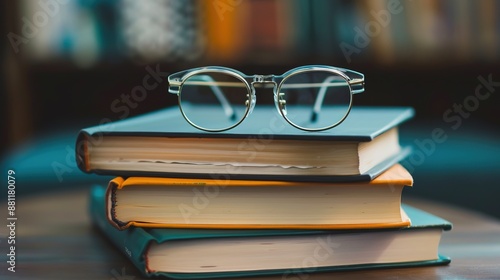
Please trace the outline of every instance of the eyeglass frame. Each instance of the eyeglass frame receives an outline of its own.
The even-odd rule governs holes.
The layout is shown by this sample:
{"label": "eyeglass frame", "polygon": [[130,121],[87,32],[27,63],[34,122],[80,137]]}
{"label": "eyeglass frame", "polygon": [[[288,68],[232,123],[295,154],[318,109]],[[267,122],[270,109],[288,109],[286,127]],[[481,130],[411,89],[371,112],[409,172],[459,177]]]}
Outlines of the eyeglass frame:
{"label": "eyeglass frame", "polygon": [[[182,115],[189,124],[198,129],[209,132],[220,132],[229,130],[241,124],[252,112],[256,103],[255,87],[266,87],[266,84],[272,84],[275,106],[280,115],[291,125],[298,129],[311,132],[328,130],[337,126],[343,122],[349,114],[352,107],[352,96],[364,92],[364,87],[365,83],[363,74],[353,70],[325,65],[307,65],[291,69],[281,75],[276,75],[272,74],[266,75],[247,75],[237,70],[231,68],[219,66],[209,66],[189,69],[174,73],[168,76],[169,87],[168,92],[178,96],[178,104]],[[300,126],[294,123],[286,117],[286,108],[284,108],[286,101],[280,99],[280,92],[283,85],[287,79],[295,75],[307,72],[313,72],[316,71],[324,71],[333,73],[345,79],[350,92],[349,107],[345,114],[340,120],[333,124],[325,127],[317,128],[308,128]],[[220,129],[211,129],[202,127],[191,121],[185,113],[182,107],[181,94],[183,86],[187,80],[193,76],[201,74],[206,72],[226,74],[234,77],[243,83],[248,91],[244,116],[236,123],[228,127]],[[221,104],[225,112],[228,117],[235,117],[234,111],[224,95],[215,83],[211,88]],[[312,112],[311,118],[315,119],[319,113],[323,102],[325,89],[322,94],[318,94]],[[212,80],[203,82],[211,82],[218,83]],[[322,86],[321,92],[324,87]]]}

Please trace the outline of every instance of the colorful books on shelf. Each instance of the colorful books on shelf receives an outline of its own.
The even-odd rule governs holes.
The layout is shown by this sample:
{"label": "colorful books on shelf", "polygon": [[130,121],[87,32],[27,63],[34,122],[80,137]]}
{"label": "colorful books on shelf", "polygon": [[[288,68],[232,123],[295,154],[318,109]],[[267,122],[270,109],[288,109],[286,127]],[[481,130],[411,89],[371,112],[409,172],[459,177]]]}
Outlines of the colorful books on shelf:
{"label": "colorful books on shelf", "polygon": [[[178,108],[171,108],[105,125],[83,129],[79,134],[76,147],[76,157],[79,168],[85,172],[121,176],[148,176],[210,178],[217,176],[228,176],[234,179],[309,181],[368,181],[379,175],[388,168],[404,158],[410,152],[409,148],[401,147],[398,140],[398,126],[413,116],[414,112],[412,108],[402,107],[354,107],[345,121],[335,129],[319,132],[310,132],[300,131],[290,126],[276,111],[274,107],[259,106],[255,108],[253,113],[237,127],[229,131],[218,133],[204,132],[193,127],[186,122],[181,115]],[[212,110],[221,110],[216,106],[198,112],[209,118]]]}
{"label": "colorful books on shelf", "polygon": [[[319,132],[302,132],[288,125],[276,112],[275,108],[263,106],[255,109],[254,113],[237,127],[229,131],[218,133],[203,132],[191,127],[182,117],[178,108],[171,108],[101,126],[82,129],[77,138],[76,157],[78,165],[84,172],[118,176],[109,182],[107,189],[98,185],[92,189],[90,209],[92,220],[131,260],[144,275],[180,278],[200,278],[301,273],[295,271],[311,253],[323,250],[322,261],[308,263],[304,268],[310,271],[328,271],[447,264],[451,259],[439,255],[437,251],[442,232],[451,229],[451,224],[437,217],[400,203],[404,187],[413,185],[413,177],[399,162],[411,152],[410,147],[401,147],[398,138],[398,126],[413,116],[413,109],[402,107],[365,107],[353,108],[348,118],[335,129]],[[210,118],[210,109],[201,113]]]}
{"label": "colorful books on shelf", "polygon": [[[241,230],[231,229],[186,229],[130,227],[124,230],[119,230],[111,225],[106,218],[105,187],[94,186],[91,191],[90,206],[91,218],[98,227],[131,261],[145,276],[165,276],[173,278],[199,278],[232,277],[260,275],[277,275],[290,276],[313,272],[381,268],[410,267],[448,264],[450,259],[437,253],[442,231],[451,229],[450,223],[436,216],[406,205],[402,207],[412,222],[411,226],[390,229],[340,230],[276,229],[272,230],[252,229]],[[315,261],[303,261],[313,257]]]}

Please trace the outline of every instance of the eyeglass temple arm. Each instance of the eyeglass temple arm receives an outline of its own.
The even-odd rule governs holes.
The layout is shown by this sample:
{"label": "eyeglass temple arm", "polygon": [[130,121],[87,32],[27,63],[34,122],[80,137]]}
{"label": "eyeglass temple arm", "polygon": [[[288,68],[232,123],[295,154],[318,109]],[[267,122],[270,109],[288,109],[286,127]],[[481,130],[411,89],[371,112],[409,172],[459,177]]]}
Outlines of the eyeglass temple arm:
{"label": "eyeglass temple arm", "polygon": [[[207,75],[197,75],[190,78],[190,81],[194,81],[198,80],[203,82],[207,82],[207,84],[215,95],[218,100],[223,108],[224,111],[227,116],[232,120],[236,119],[236,114],[234,110],[228,101],[226,97],[217,84],[217,83],[211,76]],[[189,85],[189,82],[184,83]]]}
{"label": "eyeglass temple arm", "polygon": [[[325,79],[322,84],[314,104],[313,111],[311,115],[311,122],[315,122],[317,119],[321,109],[323,103],[327,88],[332,85],[332,81],[339,77],[334,76],[330,76]],[[352,90],[352,94],[356,94],[364,92],[364,80],[361,73],[361,79],[353,79],[347,82],[351,85]],[[344,82],[339,82],[339,84],[344,84]]]}

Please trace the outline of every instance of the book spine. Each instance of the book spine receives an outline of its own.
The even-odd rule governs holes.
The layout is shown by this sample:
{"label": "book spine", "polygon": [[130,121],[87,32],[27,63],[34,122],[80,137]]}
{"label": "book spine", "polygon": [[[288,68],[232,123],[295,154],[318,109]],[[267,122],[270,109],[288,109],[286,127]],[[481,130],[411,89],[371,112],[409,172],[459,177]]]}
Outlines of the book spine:
{"label": "book spine", "polygon": [[90,168],[88,152],[88,141],[89,135],[84,131],[80,131],[77,137],[77,139],[75,149],[75,155],[76,163],[79,169],[84,172],[86,173],[90,173]]}
{"label": "book spine", "polygon": [[132,262],[144,275],[148,275],[146,260],[147,261],[146,255],[148,247],[150,243],[155,238],[141,228],[137,228],[133,227],[123,231],[118,230],[109,223],[106,217],[105,200],[104,189],[99,186],[96,186],[91,189],[91,197],[90,204],[91,218],[94,223],[120,251],[124,253]]}
{"label": "book spine", "polygon": [[115,196],[117,189],[121,188],[124,181],[123,177],[117,177],[110,181],[106,190],[105,196],[106,206],[105,204],[106,210],[106,217],[109,223],[114,227],[119,230],[123,230],[131,226],[131,222],[124,222],[117,219],[116,214],[115,208],[116,202],[116,196]]}

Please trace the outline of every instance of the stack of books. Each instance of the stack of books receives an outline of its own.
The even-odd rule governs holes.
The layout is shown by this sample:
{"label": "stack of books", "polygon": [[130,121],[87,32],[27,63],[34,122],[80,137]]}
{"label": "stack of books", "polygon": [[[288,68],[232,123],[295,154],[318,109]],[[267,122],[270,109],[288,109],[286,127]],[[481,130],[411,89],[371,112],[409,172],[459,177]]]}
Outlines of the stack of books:
{"label": "stack of books", "polygon": [[178,278],[200,278],[260,275],[292,275],[312,272],[447,264],[451,259],[437,254],[442,231],[451,229],[451,224],[441,218],[401,203],[402,189],[413,185],[412,175],[399,162],[411,152],[410,148],[401,147],[398,138],[398,126],[414,115],[412,108],[394,107],[354,107],[346,120],[336,128],[320,132],[303,132],[290,126],[276,114],[275,107],[256,107],[253,115],[231,131],[216,133],[204,132],[191,127],[182,117],[178,108],[171,108],[105,125],[83,129],[78,136],[76,149],[78,166],[85,172],[118,176],[106,187],[96,186],[92,189],[90,208],[92,220],[144,275]]}

